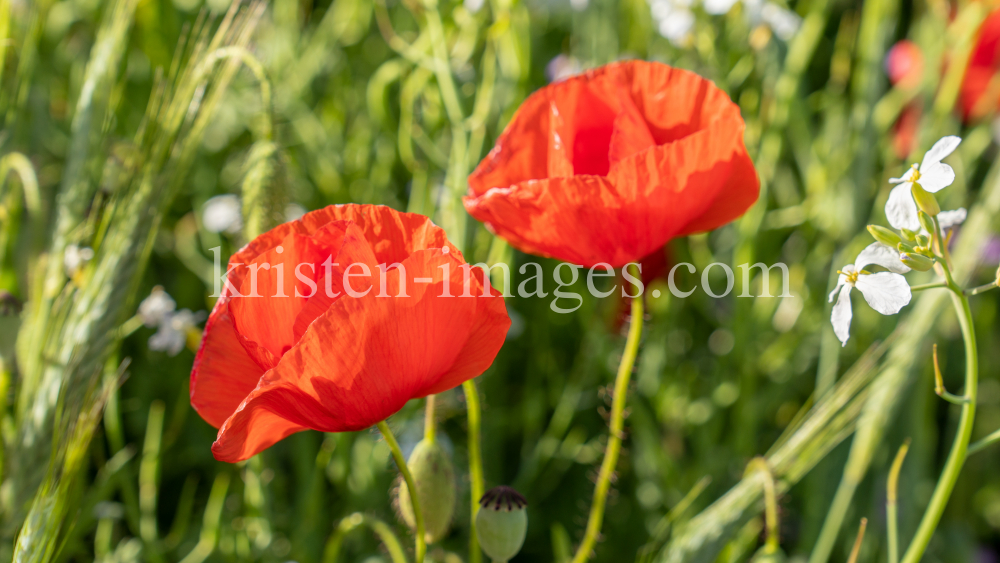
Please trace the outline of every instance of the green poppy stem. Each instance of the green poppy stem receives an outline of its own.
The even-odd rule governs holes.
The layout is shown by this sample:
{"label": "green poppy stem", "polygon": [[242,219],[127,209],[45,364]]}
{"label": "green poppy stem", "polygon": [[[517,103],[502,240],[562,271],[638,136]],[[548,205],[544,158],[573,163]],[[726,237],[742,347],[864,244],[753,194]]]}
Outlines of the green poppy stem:
{"label": "green poppy stem", "polygon": [[[573,558],[571,563],[583,563],[589,559],[601,530],[607,496],[620,452],[624,426],[624,414],[630,378],[637,355],[641,337],[643,318],[643,302],[641,294],[632,299],[630,327],[625,347],[616,377],[610,423],[609,437],[603,461],[599,472],[587,525],[585,535]],[[634,266],[629,266],[633,276],[638,277],[639,273]]]}
{"label": "green poppy stem", "polygon": [[468,448],[469,462],[471,507],[470,552],[469,563],[482,563],[482,555],[478,542],[476,518],[480,506],[479,501],[484,493],[484,481],[480,439],[481,429],[481,413],[478,392],[474,380],[469,380],[463,383],[463,390],[466,400],[468,423]]}
{"label": "green poppy stem", "polygon": [[424,439],[430,443],[434,443],[436,439],[436,428],[435,415],[436,395],[431,394],[426,397],[425,412],[425,418]]}
{"label": "green poppy stem", "polygon": [[399,445],[394,435],[385,421],[377,422],[377,427],[382,434],[390,448],[394,459],[404,479],[409,490],[416,527],[415,534],[415,563],[423,563],[426,551],[425,526],[415,483]]}

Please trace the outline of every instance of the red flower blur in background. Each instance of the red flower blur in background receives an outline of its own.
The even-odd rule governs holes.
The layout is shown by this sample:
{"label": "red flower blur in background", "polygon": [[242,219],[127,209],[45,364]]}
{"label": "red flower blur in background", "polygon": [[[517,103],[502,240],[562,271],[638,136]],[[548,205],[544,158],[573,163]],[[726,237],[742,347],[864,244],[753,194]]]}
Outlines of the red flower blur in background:
{"label": "red flower blur in background", "polygon": [[[478,268],[469,276],[471,297],[464,297],[463,255],[447,241],[445,233],[424,216],[397,212],[384,206],[341,205],[315,211],[261,235],[230,258],[227,283],[208,320],[191,375],[191,403],[197,412],[220,431],[211,449],[218,460],[232,462],[247,459],[290,434],[307,429],[334,432],[363,430],[392,415],[411,399],[445,391],[481,374],[491,365],[504,340],[510,321],[501,295],[483,286]],[[248,265],[270,264],[270,269],[257,269],[256,292]],[[352,276],[344,288],[344,270],[350,267]],[[362,266],[366,265],[372,276],[361,276]],[[378,264],[389,266],[383,273]]]}
{"label": "red flower blur in background", "polygon": [[[924,67],[924,60],[922,52],[916,44],[908,40],[901,40],[894,45],[886,55],[885,68],[891,84],[899,88],[906,89],[916,88],[922,80]],[[893,127],[892,146],[897,158],[906,159],[915,148],[919,126],[922,115],[922,108],[918,98],[914,98],[902,110]]]}
{"label": "red flower blur in background", "polygon": [[522,104],[494,147],[469,178],[470,192],[464,200],[468,212],[518,249],[586,266],[604,262],[618,267],[653,253],[672,238],[713,229],[740,217],[757,199],[760,184],[743,142],[744,123],[737,105],[711,83],[695,74],[659,63],[633,61],[610,64],[540,89]]}
{"label": "red flower blur in background", "polygon": [[891,83],[895,86],[906,89],[918,86],[923,76],[924,60],[922,52],[916,44],[908,40],[901,40],[894,45],[886,55],[885,64],[886,71]]}
{"label": "red flower blur in background", "polygon": [[959,94],[959,106],[963,120],[967,122],[981,118],[991,113],[1000,106],[1000,81],[994,81],[994,77],[1000,67],[1000,9],[990,14],[984,21],[979,30],[977,41],[971,53]]}

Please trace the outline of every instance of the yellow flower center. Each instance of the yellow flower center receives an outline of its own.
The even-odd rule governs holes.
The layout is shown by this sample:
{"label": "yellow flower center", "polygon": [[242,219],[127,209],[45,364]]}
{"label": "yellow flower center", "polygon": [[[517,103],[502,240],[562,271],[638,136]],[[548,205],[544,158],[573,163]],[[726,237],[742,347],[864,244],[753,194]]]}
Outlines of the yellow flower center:
{"label": "yellow flower center", "polygon": [[855,284],[858,278],[860,272],[856,271],[846,272],[838,270],[838,274],[846,275],[846,283],[853,285]]}
{"label": "yellow flower center", "polygon": [[919,164],[912,164],[911,168],[913,172],[913,175],[910,181],[914,183],[919,182],[921,175],[919,169]]}

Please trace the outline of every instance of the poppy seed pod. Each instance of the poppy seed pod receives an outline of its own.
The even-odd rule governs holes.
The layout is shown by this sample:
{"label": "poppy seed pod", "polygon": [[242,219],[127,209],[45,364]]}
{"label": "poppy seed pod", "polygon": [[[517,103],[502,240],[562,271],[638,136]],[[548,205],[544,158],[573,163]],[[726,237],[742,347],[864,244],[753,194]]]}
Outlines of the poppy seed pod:
{"label": "poppy seed pod", "polygon": [[526,499],[511,487],[498,486],[485,493],[480,501],[480,509],[476,515],[477,534],[481,548],[495,563],[506,563],[519,552],[524,542],[527,528]]}
{"label": "poppy seed pod", "polygon": [[891,247],[896,247],[901,241],[900,236],[891,230],[879,225],[868,225],[867,229],[876,240],[881,243]]}
{"label": "poppy seed pod", "polygon": [[[407,463],[417,489],[420,507],[424,517],[425,537],[427,543],[434,543],[444,537],[449,530],[455,506],[456,491],[453,465],[444,449],[436,442],[421,440],[415,447]],[[406,524],[413,530],[416,526],[410,493],[406,483],[402,482],[398,489],[398,507],[400,515]]]}
{"label": "poppy seed pod", "polygon": [[918,183],[913,183],[911,190],[913,198],[920,210],[933,217],[939,214],[941,210],[939,205],[934,195],[923,188]]}

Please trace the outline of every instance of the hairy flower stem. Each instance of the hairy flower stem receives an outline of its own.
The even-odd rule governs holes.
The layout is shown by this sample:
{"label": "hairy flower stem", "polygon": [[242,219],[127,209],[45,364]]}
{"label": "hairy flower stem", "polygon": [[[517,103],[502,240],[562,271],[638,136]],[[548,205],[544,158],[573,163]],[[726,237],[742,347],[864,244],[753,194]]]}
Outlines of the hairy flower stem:
{"label": "hairy flower stem", "polygon": [[427,442],[434,443],[436,439],[435,410],[436,402],[436,395],[431,394],[426,397],[425,414],[425,419],[424,438]]}
{"label": "hairy flower stem", "polygon": [[385,421],[377,422],[377,427],[385,439],[391,450],[392,455],[402,475],[411,494],[409,496],[411,500],[415,523],[415,563],[423,563],[426,551],[426,545],[424,521],[419,502],[419,495],[414,481],[403,454],[395,437]]}
{"label": "hairy flower stem", "polygon": [[[978,356],[972,315],[967,297],[954,281],[947,264],[942,262],[942,268],[949,288],[952,292],[952,300],[957,313],[965,345],[966,359],[965,397],[970,400],[962,406],[958,430],[944,468],[916,533],[902,560],[903,563],[917,563],[922,557],[940,520],[967,456],[969,443],[973,428],[976,407],[978,378]],[[940,229],[935,218],[935,225],[940,233]]]}
{"label": "hairy flower stem", "polygon": [[469,380],[463,383],[463,390],[466,399],[468,423],[468,449],[469,461],[471,509],[470,532],[470,563],[481,563],[482,555],[478,542],[476,519],[477,513],[480,507],[479,501],[484,493],[484,483],[480,439],[481,413],[477,388],[473,380]]}
{"label": "hairy flower stem", "polygon": [[[624,413],[630,379],[639,348],[643,319],[643,303],[641,295],[632,299],[630,327],[625,347],[616,377],[610,422],[609,440],[597,480],[591,508],[584,537],[573,558],[571,563],[583,563],[589,559],[601,530],[607,497],[621,447],[624,423]],[[629,266],[632,275],[638,277],[638,272],[634,266]]]}

